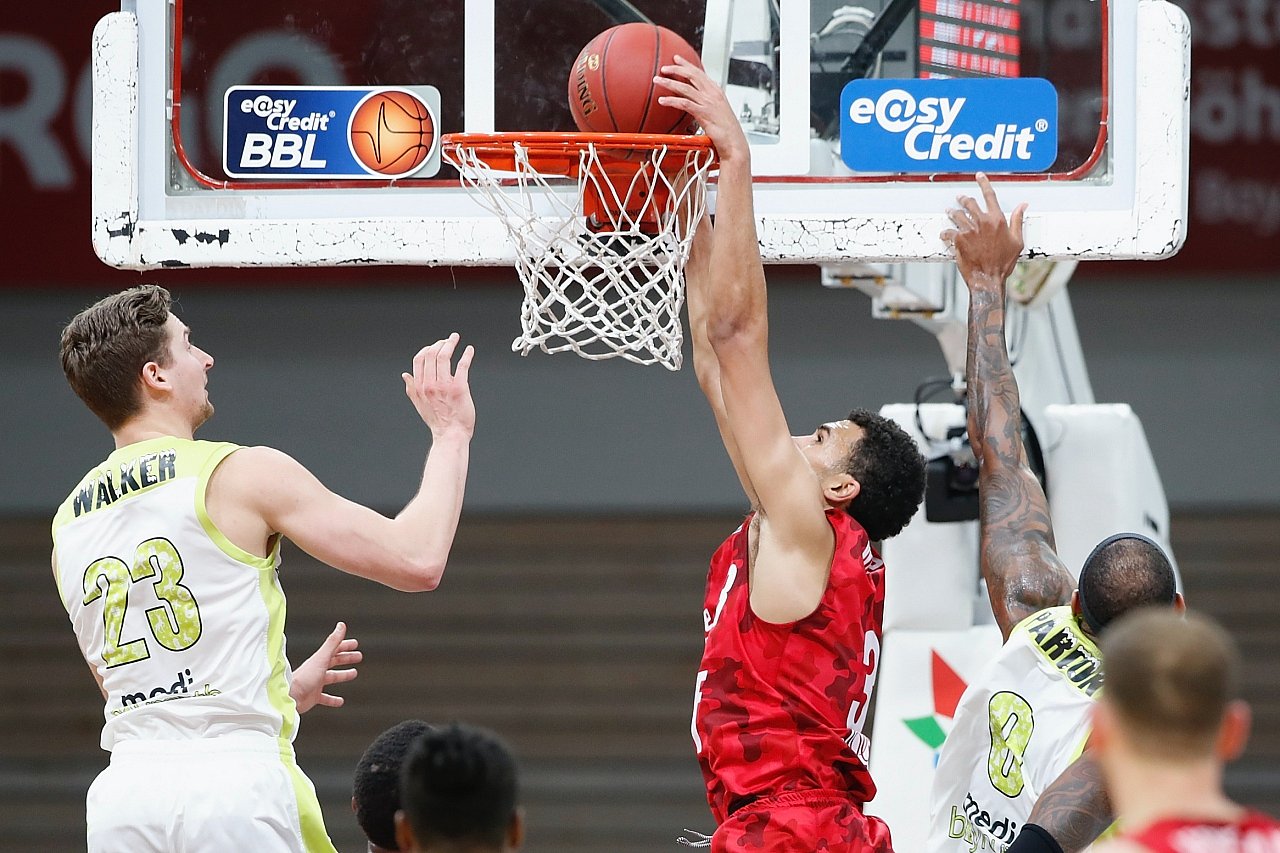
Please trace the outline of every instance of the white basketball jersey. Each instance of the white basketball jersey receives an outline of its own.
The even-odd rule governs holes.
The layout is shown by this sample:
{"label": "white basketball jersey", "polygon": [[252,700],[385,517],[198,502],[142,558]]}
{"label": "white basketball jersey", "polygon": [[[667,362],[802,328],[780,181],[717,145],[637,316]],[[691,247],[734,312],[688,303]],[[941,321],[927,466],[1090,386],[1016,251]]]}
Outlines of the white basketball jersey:
{"label": "white basketball jersey", "polygon": [[267,734],[287,746],[296,733],[298,716],[288,691],[291,675],[285,653],[285,600],[277,578],[278,544],[268,558],[255,557],[232,544],[213,524],[205,509],[205,487],[214,468],[238,446],[159,437],[120,448],[88,473],[60,507],[52,525],[59,591],[85,658],[101,675],[107,695],[101,744],[107,751],[123,740],[180,740],[248,733]]}
{"label": "white basketball jersey", "polygon": [[1090,708],[1103,682],[1102,658],[1096,646],[1080,629],[1068,606],[1040,610],[1017,625],[1002,649],[964,693],[957,708],[953,726],[941,749],[931,794],[930,853],[1002,851],[1019,833],[1040,794],[1082,751],[1090,730]]}

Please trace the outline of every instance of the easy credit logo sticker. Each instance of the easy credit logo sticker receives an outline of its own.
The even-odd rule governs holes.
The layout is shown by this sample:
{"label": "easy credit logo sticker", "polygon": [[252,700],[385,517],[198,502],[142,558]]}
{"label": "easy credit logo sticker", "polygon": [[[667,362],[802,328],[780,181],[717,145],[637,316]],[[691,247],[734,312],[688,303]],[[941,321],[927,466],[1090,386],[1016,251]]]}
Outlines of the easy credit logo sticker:
{"label": "easy credit logo sticker", "polygon": [[1039,172],[1049,169],[1057,158],[1057,92],[1049,81],[1039,78],[973,78],[969,79],[853,80],[844,87],[841,98],[841,158],[851,170],[862,172],[947,173],[998,172]]}
{"label": "easy credit logo sticker", "polygon": [[424,178],[435,174],[441,165],[438,127],[439,91],[431,86],[395,87],[307,87],[291,86],[249,87],[239,86],[228,89],[224,97],[223,169],[229,177],[268,179],[371,179]]}

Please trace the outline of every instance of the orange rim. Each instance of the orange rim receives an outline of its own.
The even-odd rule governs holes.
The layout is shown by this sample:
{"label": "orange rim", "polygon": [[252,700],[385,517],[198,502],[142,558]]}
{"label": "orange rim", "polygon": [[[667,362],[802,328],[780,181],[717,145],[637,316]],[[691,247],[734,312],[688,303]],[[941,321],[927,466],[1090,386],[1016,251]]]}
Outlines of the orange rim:
{"label": "orange rim", "polygon": [[[517,144],[526,150],[528,162],[540,173],[576,176],[580,152],[593,145],[603,166],[627,164],[636,165],[636,152],[663,149],[678,155],[693,152],[706,152],[714,162],[715,150],[708,136],[693,135],[548,132],[506,132],[445,134],[440,141],[445,150],[466,150],[493,168],[505,171],[512,169]],[[682,159],[676,166],[684,165]]]}

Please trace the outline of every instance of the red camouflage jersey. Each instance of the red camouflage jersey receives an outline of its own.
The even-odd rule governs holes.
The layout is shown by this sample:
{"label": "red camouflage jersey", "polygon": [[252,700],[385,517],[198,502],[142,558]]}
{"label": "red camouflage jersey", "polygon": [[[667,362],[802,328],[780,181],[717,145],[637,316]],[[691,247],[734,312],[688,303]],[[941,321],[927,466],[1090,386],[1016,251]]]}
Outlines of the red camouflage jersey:
{"label": "red camouflage jersey", "polygon": [[1155,853],[1280,853],[1280,823],[1261,813],[1247,812],[1241,819],[1232,822],[1173,819],[1157,821],[1139,832],[1122,834],[1121,838],[1140,845]]}
{"label": "red camouflage jersey", "polygon": [[696,684],[692,734],[707,788],[707,799],[718,824],[745,802],[790,791],[817,789],[846,791],[858,802],[870,801],[876,790],[867,768],[869,741],[862,732],[879,662],[884,595],[884,565],[861,526],[842,510],[826,512],[836,538],[828,585],[814,613],[793,623],[774,624],[755,617],[748,604],[748,534],[751,516],[718,548],[711,561],[704,603],[705,648]]}

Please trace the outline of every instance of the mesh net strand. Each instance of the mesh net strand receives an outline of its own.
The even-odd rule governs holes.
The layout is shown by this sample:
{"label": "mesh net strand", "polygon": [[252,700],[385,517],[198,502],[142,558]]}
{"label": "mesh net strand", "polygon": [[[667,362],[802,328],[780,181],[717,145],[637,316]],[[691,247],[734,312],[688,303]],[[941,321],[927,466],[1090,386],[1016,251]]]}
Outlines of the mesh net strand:
{"label": "mesh net strand", "polygon": [[[548,353],[571,351],[591,361],[619,357],[640,364],[660,364],[674,371],[681,367],[683,335],[680,314],[684,299],[684,270],[692,240],[692,230],[679,224],[699,222],[705,210],[705,183],[716,156],[710,147],[678,148],[664,145],[629,149],[621,160],[588,141],[578,147],[576,169],[561,169],[570,175],[541,173],[528,145],[511,141],[513,155],[495,159],[512,170],[493,168],[472,145],[445,141],[444,157],[459,170],[462,182],[485,208],[502,219],[516,248],[518,274],[524,289],[520,333],[511,348],[525,355],[536,347]],[[564,192],[565,179],[577,180],[577,193]]]}

